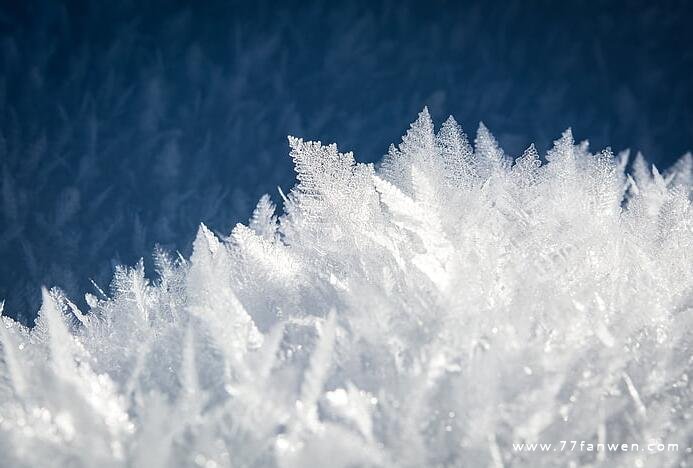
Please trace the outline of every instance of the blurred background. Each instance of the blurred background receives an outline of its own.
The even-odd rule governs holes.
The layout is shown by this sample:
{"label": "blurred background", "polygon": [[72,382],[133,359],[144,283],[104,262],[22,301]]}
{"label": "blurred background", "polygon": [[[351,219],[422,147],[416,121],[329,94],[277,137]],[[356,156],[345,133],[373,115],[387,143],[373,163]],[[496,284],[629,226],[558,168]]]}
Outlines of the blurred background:
{"label": "blurred background", "polygon": [[39,307],[39,286],[60,286],[80,305],[85,292],[96,292],[90,280],[107,291],[114,264],[134,264],[141,256],[148,262],[155,244],[187,255],[199,222],[227,235],[236,222],[246,222],[258,198],[267,191],[277,201],[277,185],[288,191],[295,181],[286,141],[287,134],[337,143],[342,151],[353,150],[359,161],[377,162],[427,104],[437,124],[452,113],[472,136],[482,119],[510,154],[517,157],[532,141],[543,151],[570,125],[577,139],[589,139],[592,148],[638,149],[662,169],[693,147],[693,16],[688,2],[638,2],[442,1],[252,1],[3,1],[0,7],[0,297],[6,300],[6,314],[31,324]]}

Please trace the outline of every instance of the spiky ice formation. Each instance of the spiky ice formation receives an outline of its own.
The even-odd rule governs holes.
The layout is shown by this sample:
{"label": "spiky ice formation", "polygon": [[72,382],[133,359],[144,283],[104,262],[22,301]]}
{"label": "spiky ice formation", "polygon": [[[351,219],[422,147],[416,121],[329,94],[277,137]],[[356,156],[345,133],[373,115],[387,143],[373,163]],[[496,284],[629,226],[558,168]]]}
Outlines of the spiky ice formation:
{"label": "spiky ice formation", "polygon": [[[269,196],[262,197],[248,226],[238,224],[225,239],[201,225],[190,260],[156,252],[157,280],[148,280],[142,265],[117,269],[109,297],[88,295],[89,313],[83,313],[58,290],[45,291],[37,325],[29,330],[5,317],[0,332],[0,465],[5,466],[216,466],[340,467],[355,466],[676,466],[690,458],[693,395],[690,387],[693,301],[692,162],[690,153],[663,175],[638,156],[626,175],[627,154],[614,157],[609,150],[591,155],[585,142],[576,145],[567,130],[542,163],[533,145],[512,164],[483,123],[472,147],[454,119],[447,120],[437,134],[425,109],[397,147],[392,147],[379,168],[355,162],[352,153],[340,154],[335,146],[289,138],[299,182],[284,200],[284,213],[278,217]],[[516,443],[574,441],[598,443],[678,443],[678,450],[657,452],[557,450],[542,454],[513,448]]]}

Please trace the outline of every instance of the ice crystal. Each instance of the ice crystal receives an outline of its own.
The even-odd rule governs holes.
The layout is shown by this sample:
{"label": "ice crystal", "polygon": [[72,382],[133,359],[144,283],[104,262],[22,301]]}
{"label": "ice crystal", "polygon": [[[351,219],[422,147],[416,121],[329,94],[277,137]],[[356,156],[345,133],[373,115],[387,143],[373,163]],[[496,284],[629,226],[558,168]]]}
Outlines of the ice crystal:
{"label": "ice crystal", "polygon": [[[480,124],[473,146],[452,117],[437,132],[425,109],[397,147],[392,147],[378,168],[318,142],[289,138],[299,184],[284,198],[283,214],[278,216],[269,195],[260,199],[248,226],[238,224],[226,238],[201,225],[189,260],[156,250],[156,279],[147,278],[143,264],[117,268],[109,294],[86,295],[90,310],[83,314],[59,289],[45,290],[39,318],[31,330],[6,317],[0,327],[0,466],[333,466],[682,466],[691,456],[691,352],[693,325],[693,222],[691,198],[693,164],[689,153],[663,175],[638,155],[627,173],[628,153],[590,152],[586,142],[576,144],[567,129],[542,161],[533,145],[512,163],[485,125]],[[518,450],[512,444],[573,441],[599,443],[678,444],[678,450],[660,452],[555,450],[543,454]]]}

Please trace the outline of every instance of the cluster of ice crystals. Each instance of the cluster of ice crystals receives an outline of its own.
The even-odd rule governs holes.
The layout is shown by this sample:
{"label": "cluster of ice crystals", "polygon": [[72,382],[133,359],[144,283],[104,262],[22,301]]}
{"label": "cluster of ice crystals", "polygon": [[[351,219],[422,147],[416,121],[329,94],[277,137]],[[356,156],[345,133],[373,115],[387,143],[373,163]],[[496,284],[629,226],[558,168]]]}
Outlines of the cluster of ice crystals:
{"label": "cluster of ice crystals", "polygon": [[[682,466],[691,456],[693,396],[688,377],[693,370],[693,218],[691,207],[693,161],[689,153],[663,175],[638,155],[629,167],[627,154],[592,153],[567,130],[542,161],[532,145],[513,163],[482,123],[472,145],[452,117],[437,132],[425,109],[397,147],[392,146],[380,167],[356,163],[351,153],[340,154],[335,146],[289,138],[299,180],[278,216],[270,197],[262,197],[248,226],[238,224],[226,238],[201,225],[190,260],[156,251],[156,280],[148,279],[142,265],[118,268],[109,294],[87,295],[89,313],[83,313],[58,290],[44,291],[39,320],[31,330],[4,316],[0,328],[0,466],[67,466],[342,467],[359,466]],[[513,449],[513,443],[558,443],[563,440],[596,443],[676,443],[678,451],[601,453],[570,450],[534,453]]]}

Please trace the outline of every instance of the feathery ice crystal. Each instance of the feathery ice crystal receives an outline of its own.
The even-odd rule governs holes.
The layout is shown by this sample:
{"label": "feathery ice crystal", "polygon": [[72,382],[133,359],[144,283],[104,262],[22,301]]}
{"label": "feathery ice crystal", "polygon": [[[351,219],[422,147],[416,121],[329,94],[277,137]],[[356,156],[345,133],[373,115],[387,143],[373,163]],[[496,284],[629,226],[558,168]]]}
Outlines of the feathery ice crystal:
{"label": "feathery ice crystal", "polygon": [[[278,217],[268,195],[260,200],[248,226],[238,224],[228,237],[220,237],[201,225],[190,260],[156,251],[157,280],[148,280],[142,265],[117,268],[110,294],[86,295],[90,311],[84,314],[58,290],[43,290],[43,304],[35,328],[28,329],[4,316],[0,332],[0,466],[72,466],[337,467],[360,466],[678,466],[691,458],[693,396],[688,377],[693,370],[693,219],[691,205],[693,161],[689,153],[663,175],[638,155],[627,174],[628,154],[589,153],[587,143],[575,143],[568,129],[548,153],[544,166],[532,145],[513,164],[482,123],[472,146],[452,117],[436,132],[425,108],[397,148],[393,146],[379,167],[355,163],[352,153],[340,154],[335,146],[289,138],[299,183],[284,199],[284,213]],[[654,453],[560,450],[536,454],[512,448],[514,443],[558,443],[562,440],[595,443],[676,443],[679,450]]]}

